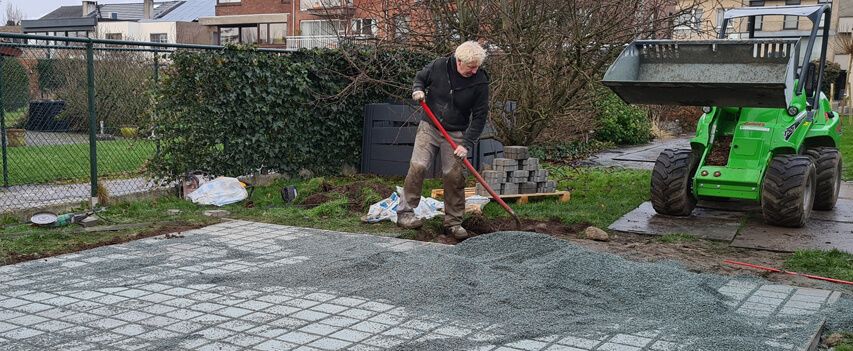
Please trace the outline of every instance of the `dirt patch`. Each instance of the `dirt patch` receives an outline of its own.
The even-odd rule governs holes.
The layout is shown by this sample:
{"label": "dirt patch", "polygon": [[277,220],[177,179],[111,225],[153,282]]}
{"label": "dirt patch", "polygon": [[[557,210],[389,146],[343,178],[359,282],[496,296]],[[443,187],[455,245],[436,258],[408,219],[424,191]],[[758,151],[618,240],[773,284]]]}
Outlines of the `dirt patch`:
{"label": "dirt patch", "polygon": [[[569,225],[564,224],[558,220],[543,221],[523,219],[521,222],[522,226],[521,231],[534,232],[549,235],[558,238],[565,239],[574,237],[588,227],[589,223],[584,223]],[[482,216],[475,215],[465,219],[463,225],[472,235],[471,237],[495,232],[508,231],[518,231],[514,219],[506,218],[488,219]],[[443,228],[422,227],[417,233],[415,239],[421,241],[436,242],[446,244],[454,245],[460,242],[460,241],[443,233]]]}
{"label": "dirt patch", "polygon": [[2,265],[12,264],[75,252],[91,249],[103,246],[126,243],[131,241],[145,238],[154,237],[166,234],[165,238],[170,239],[184,237],[179,233],[200,228],[213,224],[214,223],[203,224],[168,223],[163,225],[148,229],[136,234],[125,236],[119,234],[103,241],[92,243],[81,243],[64,247],[54,251],[24,254],[16,253],[12,252],[2,258]]}
{"label": "dirt patch", "polygon": [[733,136],[719,136],[714,143],[706,160],[705,164],[712,166],[726,166],[728,161]]}
{"label": "dirt patch", "polygon": [[347,200],[349,210],[355,212],[363,212],[369,205],[367,196],[364,193],[364,189],[370,189],[377,194],[383,199],[391,195],[393,190],[386,185],[368,181],[359,181],[339,186],[335,186],[325,182],[322,183],[318,192],[307,197],[302,203],[305,208],[313,208],[330,201],[336,198],[335,194],[343,195]]}
{"label": "dirt patch", "polygon": [[323,204],[332,200],[332,196],[327,193],[316,193],[307,197],[302,203],[304,207],[309,208],[313,208]]}

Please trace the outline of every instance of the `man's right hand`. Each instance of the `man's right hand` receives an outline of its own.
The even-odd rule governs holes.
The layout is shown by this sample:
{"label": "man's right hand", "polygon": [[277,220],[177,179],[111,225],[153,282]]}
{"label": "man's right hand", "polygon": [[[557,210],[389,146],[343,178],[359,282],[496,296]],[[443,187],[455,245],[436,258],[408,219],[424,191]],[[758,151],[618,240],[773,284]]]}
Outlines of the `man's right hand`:
{"label": "man's right hand", "polygon": [[423,100],[425,97],[425,95],[423,91],[414,91],[412,94],[412,99],[419,101]]}

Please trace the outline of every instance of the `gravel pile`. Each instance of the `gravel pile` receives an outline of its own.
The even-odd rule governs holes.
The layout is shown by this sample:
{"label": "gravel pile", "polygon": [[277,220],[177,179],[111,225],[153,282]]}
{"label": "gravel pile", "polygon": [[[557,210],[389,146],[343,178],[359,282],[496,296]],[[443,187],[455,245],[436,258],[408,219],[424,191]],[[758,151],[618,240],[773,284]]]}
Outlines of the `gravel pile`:
{"label": "gravel pile", "polygon": [[[545,235],[522,232],[502,232],[475,237],[453,247],[425,246],[406,252],[392,252],[365,240],[350,236],[313,236],[279,244],[286,247],[294,247],[311,259],[302,263],[242,276],[237,281],[252,285],[317,287],[334,291],[338,294],[380,299],[406,308],[409,313],[428,319],[443,318],[470,325],[497,325],[491,332],[503,335],[499,343],[541,337],[589,332],[626,333],[659,330],[673,339],[693,341],[688,349],[727,350],[759,350],[768,348],[764,343],[769,337],[799,345],[821,321],[823,316],[800,317],[796,319],[748,317],[738,313],[726,303],[730,299],[716,291],[731,278],[689,272],[673,263],[645,263],[630,261],[614,255],[591,251]],[[853,330],[853,303],[848,299],[841,299],[832,310],[823,311],[833,329]],[[404,349],[456,349],[472,346],[471,341],[460,338],[433,341],[416,345],[404,345]]]}

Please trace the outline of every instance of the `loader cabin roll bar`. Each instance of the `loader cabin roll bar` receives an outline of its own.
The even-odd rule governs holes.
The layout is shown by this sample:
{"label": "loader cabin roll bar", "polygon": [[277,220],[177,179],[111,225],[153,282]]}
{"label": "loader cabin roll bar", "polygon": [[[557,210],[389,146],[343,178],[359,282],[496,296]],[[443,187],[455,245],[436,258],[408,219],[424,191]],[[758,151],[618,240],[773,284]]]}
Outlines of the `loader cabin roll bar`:
{"label": "loader cabin roll bar", "polygon": [[[797,69],[795,76],[799,80],[795,94],[799,95],[805,92],[806,83],[813,79],[812,75],[817,74],[817,82],[807,96],[808,103],[806,108],[810,111],[814,106],[818,98],[825,68],[826,54],[830,31],[831,8],[827,4],[816,6],[789,6],[767,7],[752,7],[732,9],[725,12],[720,32],[719,39],[726,39],[726,30],[730,21],[735,18],[748,17],[749,39],[755,39],[755,16],[775,15],[805,17],[809,18],[813,24],[804,57],[804,62],[799,62],[799,45],[797,45],[797,53],[794,58]],[[818,32],[822,16],[824,22],[818,72],[808,69]],[[799,36],[774,36],[774,38],[802,38]]]}

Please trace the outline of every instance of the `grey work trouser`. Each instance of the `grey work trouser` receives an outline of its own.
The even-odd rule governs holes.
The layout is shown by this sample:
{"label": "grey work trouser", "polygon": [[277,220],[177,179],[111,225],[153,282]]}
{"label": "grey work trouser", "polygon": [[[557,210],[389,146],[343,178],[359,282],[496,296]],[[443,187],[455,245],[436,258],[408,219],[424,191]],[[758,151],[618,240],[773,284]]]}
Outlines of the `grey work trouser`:
{"label": "grey work trouser", "polygon": [[[439,150],[443,179],[445,216],[444,221],[444,227],[461,225],[464,213],[465,203],[464,189],[465,185],[465,168],[460,158],[455,155],[454,151],[438,130],[430,122],[421,121],[418,126],[414,147],[409,169],[404,184],[404,196],[398,209],[398,213],[405,212],[410,212],[419,205],[425,174],[435,155]],[[458,145],[462,144],[463,135],[462,131],[447,132]]]}

